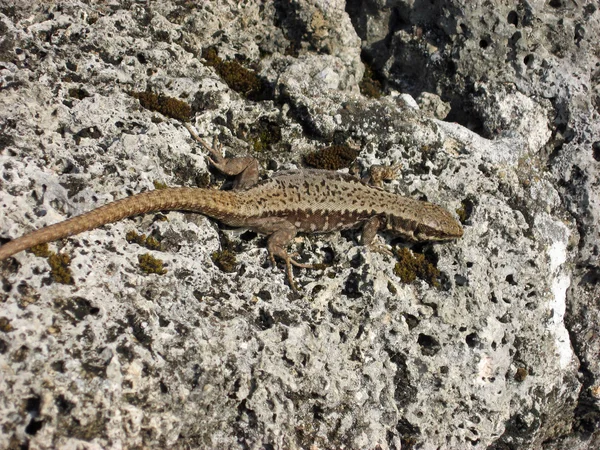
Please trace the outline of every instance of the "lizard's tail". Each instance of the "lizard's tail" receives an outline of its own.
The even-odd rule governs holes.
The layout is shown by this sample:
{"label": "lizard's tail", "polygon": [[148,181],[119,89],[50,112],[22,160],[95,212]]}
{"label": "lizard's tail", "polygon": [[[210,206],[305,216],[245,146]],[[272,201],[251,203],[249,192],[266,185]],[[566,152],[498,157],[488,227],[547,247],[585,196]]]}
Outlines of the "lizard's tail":
{"label": "lizard's tail", "polygon": [[124,199],[113,202],[83,214],[59,223],[39,229],[9,242],[0,248],[0,260],[6,259],[16,253],[34,246],[78,234],[124,218],[154,211],[184,210],[197,212],[218,219],[227,211],[235,211],[239,209],[236,205],[237,198],[234,192],[195,188],[167,188],[134,195]]}

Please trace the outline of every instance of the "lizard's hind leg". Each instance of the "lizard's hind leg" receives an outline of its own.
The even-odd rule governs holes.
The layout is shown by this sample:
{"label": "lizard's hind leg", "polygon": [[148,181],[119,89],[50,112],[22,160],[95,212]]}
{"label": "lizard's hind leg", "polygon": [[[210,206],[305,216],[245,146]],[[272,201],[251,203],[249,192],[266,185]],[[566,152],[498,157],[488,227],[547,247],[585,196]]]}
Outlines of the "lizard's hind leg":
{"label": "lizard's hind leg", "polygon": [[194,139],[198,142],[208,151],[210,155],[208,159],[211,164],[221,172],[227,175],[236,176],[234,182],[233,189],[244,189],[254,185],[258,182],[259,170],[259,165],[257,160],[252,157],[246,157],[224,158],[221,152],[222,147],[215,137],[212,146],[208,145],[205,141],[198,136],[189,123],[184,124]]}
{"label": "lizard's hind leg", "polygon": [[288,254],[283,245],[287,244],[290,241],[286,238],[290,235],[284,230],[279,230],[269,236],[267,247],[269,254],[270,261],[275,268],[276,265],[274,256],[281,258],[286,263],[286,274],[291,288],[296,292],[298,292],[293,276],[292,266],[307,269],[319,269],[323,267],[323,264],[311,264],[301,263],[293,259],[299,253]]}
{"label": "lizard's hind leg", "polygon": [[285,218],[277,217],[272,218],[259,218],[255,219],[249,223],[250,228],[260,233],[268,235],[267,245],[267,249],[271,263],[276,268],[275,258],[276,256],[282,259],[286,265],[286,274],[290,285],[293,290],[297,292],[298,290],[293,278],[292,266],[309,269],[322,268],[321,264],[307,264],[301,263],[293,259],[294,254],[290,255],[285,248],[297,234],[297,228]]}

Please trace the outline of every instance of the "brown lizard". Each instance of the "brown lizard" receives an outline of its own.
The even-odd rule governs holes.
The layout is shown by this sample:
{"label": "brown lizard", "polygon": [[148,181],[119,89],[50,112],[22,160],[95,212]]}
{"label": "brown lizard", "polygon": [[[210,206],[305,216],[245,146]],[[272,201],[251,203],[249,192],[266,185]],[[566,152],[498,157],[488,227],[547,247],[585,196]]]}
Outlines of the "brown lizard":
{"label": "brown lizard", "polygon": [[237,176],[233,190],[226,191],[207,188],[168,188],[141,193],[111,203],[65,221],[39,229],[0,246],[0,260],[36,245],[64,238],[132,216],[155,211],[179,210],[196,212],[215,219],[229,226],[247,228],[268,236],[267,249],[272,265],[276,255],[285,261],[288,280],[292,289],[296,290],[292,276],[292,265],[303,268],[313,268],[314,265],[298,263],[286,252],[285,247],[299,233],[322,233],[362,226],[362,243],[380,250],[374,242],[378,230],[386,230],[410,241],[438,241],[459,238],[463,233],[462,227],[451,214],[440,206],[391,193],[349,175],[325,170],[308,170],[283,172],[263,181],[258,180],[258,161],[250,157],[224,158],[219,150],[206,145],[188,125],[188,130],[210,153],[209,161],[224,174]]}

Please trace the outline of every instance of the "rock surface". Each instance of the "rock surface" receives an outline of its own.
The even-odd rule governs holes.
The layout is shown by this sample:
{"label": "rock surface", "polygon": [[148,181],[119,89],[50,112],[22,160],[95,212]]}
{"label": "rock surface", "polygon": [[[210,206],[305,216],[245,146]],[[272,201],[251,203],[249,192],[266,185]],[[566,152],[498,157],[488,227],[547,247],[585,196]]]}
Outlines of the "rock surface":
{"label": "rock surface", "polygon": [[[132,218],[51,244],[49,250],[70,256],[69,269],[26,251],[0,264],[0,448],[257,448],[583,449],[600,447],[600,280],[599,253],[600,69],[600,12],[595,2],[433,2],[357,0],[162,2],[83,2],[67,0],[53,3],[0,2],[0,242],[159,184],[190,186],[222,183],[180,121],[170,117],[192,106],[192,124],[206,140],[217,136],[229,154],[252,154],[264,164],[262,175],[303,166],[304,157],[314,150],[341,144],[360,152],[354,166],[363,173],[369,165],[402,163],[402,175],[385,189],[442,205],[462,219],[466,235],[457,242],[409,247],[437,267],[439,277],[405,284],[398,275],[400,262],[357,246],[357,232],[300,237],[290,246],[309,262],[328,261],[327,269],[295,272],[303,293],[292,294],[281,270],[268,267],[263,237],[221,228],[202,216],[176,212]],[[185,102],[154,112],[136,97],[149,91]],[[143,272],[138,259],[147,253],[164,263],[165,274]],[[126,241],[130,230],[161,241],[160,251]],[[219,261],[222,249],[232,251],[237,261],[231,268]],[[405,248],[406,244],[384,234],[385,243]]]}

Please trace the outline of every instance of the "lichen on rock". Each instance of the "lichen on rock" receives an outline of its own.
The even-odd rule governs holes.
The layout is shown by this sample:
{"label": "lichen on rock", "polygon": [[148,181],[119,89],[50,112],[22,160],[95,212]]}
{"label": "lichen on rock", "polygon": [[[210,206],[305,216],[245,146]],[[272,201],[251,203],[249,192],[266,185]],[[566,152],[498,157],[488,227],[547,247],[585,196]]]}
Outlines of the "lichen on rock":
{"label": "lichen on rock", "polygon": [[[189,120],[207,142],[216,136],[229,156],[252,154],[262,162],[261,176],[304,166],[304,156],[326,147],[339,149],[317,160],[366,172],[371,164],[402,164],[401,174],[383,189],[441,205],[464,224],[464,238],[446,243],[418,245],[381,233],[382,244],[403,249],[404,265],[397,270],[395,258],[362,248],[357,231],[297,237],[289,248],[300,260],[328,270],[293,270],[302,295],[291,293],[281,266],[270,268],[264,238],[244,231],[218,229],[216,222],[195,214],[175,212],[132,218],[53,243],[73,284],[57,283],[50,275],[48,248],[32,249],[0,263],[0,393],[0,448],[459,448],[580,449],[599,447],[600,327],[598,309],[600,270],[598,263],[600,103],[595,72],[600,11],[593,3],[543,2],[510,3],[430,2],[299,1],[105,2],[66,0],[59,2],[16,2],[0,10],[0,242],[135,193],[167,186],[229,185],[230,180],[210,170],[203,153],[180,122]],[[141,259],[160,276],[139,269],[139,245],[156,245],[143,236],[160,236],[160,251]],[[418,268],[430,274],[431,284],[416,278]]]}

